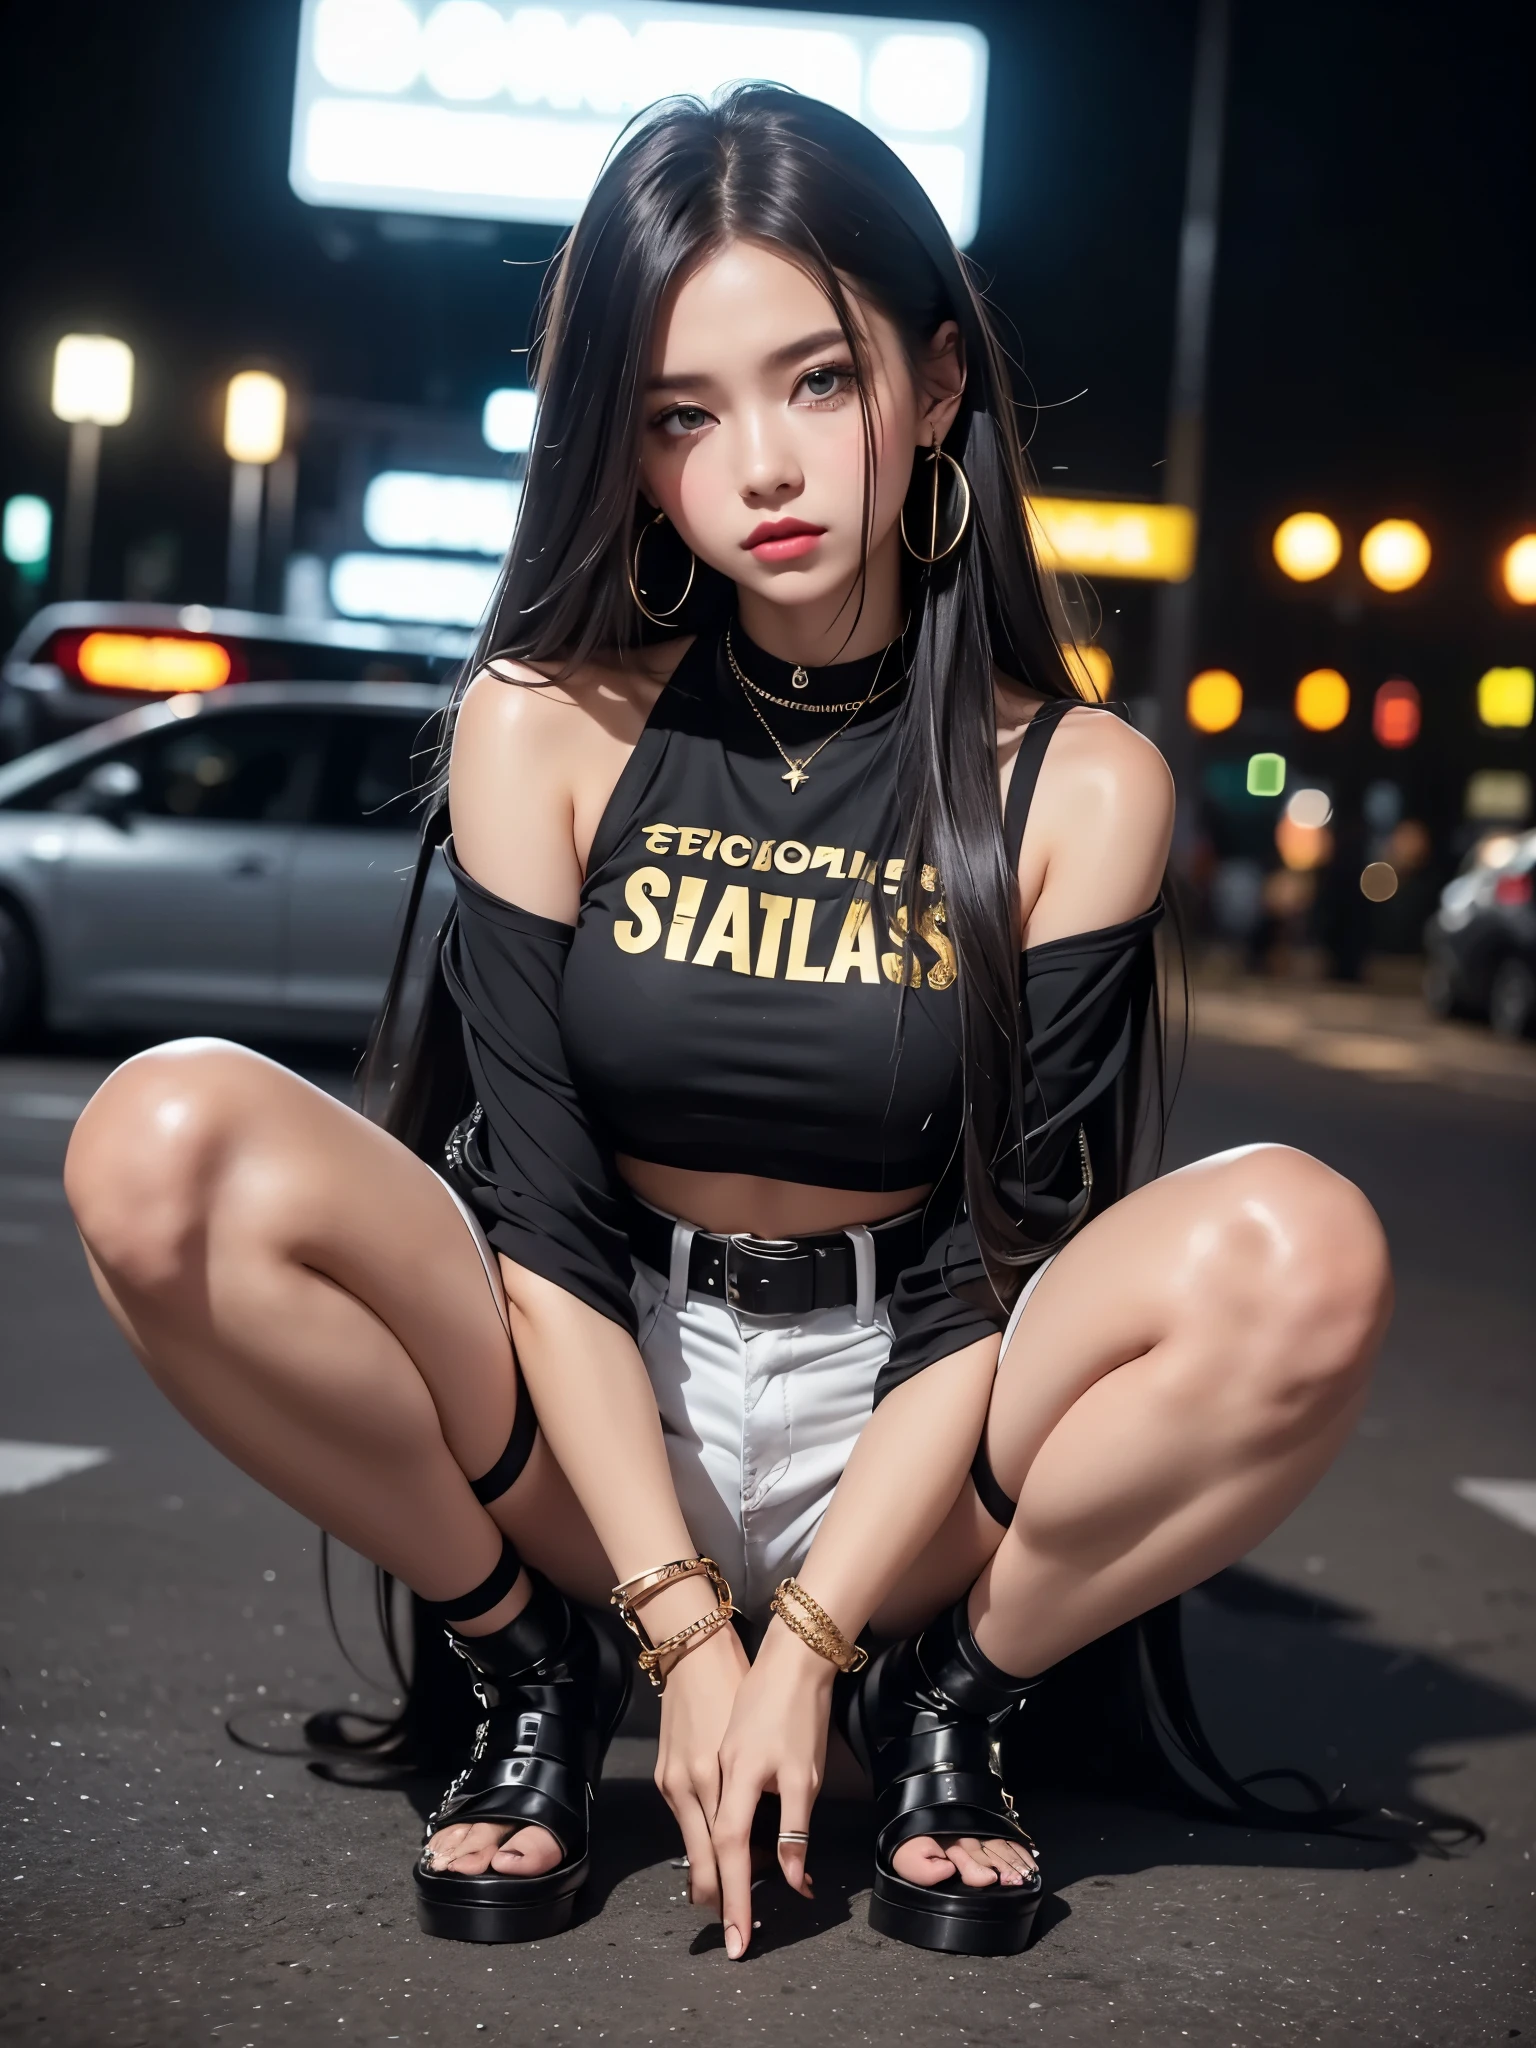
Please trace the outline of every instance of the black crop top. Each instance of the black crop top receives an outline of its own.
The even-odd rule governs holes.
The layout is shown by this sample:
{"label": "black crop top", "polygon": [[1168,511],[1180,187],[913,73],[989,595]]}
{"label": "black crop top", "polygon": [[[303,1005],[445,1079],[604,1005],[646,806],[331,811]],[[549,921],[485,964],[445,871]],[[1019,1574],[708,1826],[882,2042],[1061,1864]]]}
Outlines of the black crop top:
{"label": "black crop top", "polygon": [[[662,692],[598,824],[575,928],[530,914],[484,891],[445,848],[457,904],[441,953],[481,1111],[465,1153],[472,1198],[494,1247],[633,1329],[630,1264],[613,1153],[689,1170],[746,1173],[814,1185],[875,1191],[934,1185],[929,1249],[892,1295],[893,1352],[878,1392],[1003,1325],[1007,1308],[992,1298],[956,1192],[962,1093],[959,1005],[938,877],[924,869],[912,942],[892,921],[901,869],[894,757],[903,688],[883,689],[814,760],[795,787],[713,636],[695,641]],[[1021,962],[1029,1169],[999,1185],[1043,1249],[1086,1212],[1091,1114],[1121,1074],[1150,991],[1154,909],[1123,925],[1027,950]],[[1063,705],[1045,705],[1028,726],[1010,785],[1005,835],[1014,867],[1040,762]],[[762,705],[790,756],[803,760],[847,715]],[[793,703],[791,671],[732,630],[738,666],[766,690]],[[875,660],[820,671],[807,697],[847,703],[866,695]]]}

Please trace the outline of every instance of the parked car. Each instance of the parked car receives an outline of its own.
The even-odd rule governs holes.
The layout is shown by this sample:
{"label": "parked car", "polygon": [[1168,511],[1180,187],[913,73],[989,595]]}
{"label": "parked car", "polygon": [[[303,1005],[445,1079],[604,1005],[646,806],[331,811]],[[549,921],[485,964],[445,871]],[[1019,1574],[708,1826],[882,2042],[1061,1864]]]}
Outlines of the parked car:
{"label": "parked car", "polygon": [[1437,1014],[1484,1016],[1501,1035],[1520,1038],[1536,1031],[1536,832],[1490,834],[1469,854],[1460,873],[1443,889],[1439,905],[1425,929],[1426,967],[1424,989],[1426,1001]]}
{"label": "parked car", "polygon": [[16,1036],[35,1014],[49,1028],[203,1029],[354,1041],[366,1031],[382,996],[418,837],[412,792],[430,773],[446,690],[414,684],[248,684],[149,706],[0,767],[0,1045]]}
{"label": "parked car", "polygon": [[146,604],[79,602],[47,605],[30,618],[0,669],[0,762],[143,704],[180,694],[264,681],[448,682],[469,651],[472,635],[451,629],[394,627],[355,621],[301,621],[251,612]]}

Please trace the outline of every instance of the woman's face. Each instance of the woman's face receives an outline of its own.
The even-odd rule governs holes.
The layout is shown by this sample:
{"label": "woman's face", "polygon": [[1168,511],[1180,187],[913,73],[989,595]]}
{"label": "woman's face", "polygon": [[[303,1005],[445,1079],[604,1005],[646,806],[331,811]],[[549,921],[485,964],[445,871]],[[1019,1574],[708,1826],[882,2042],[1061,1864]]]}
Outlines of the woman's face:
{"label": "woman's face", "polygon": [[[641,444],[641,487],[699,558],[769,603],[789,607],[840,604],[859,574],[865,506],[865,430],[852,357],[828,298],[806,273],[762,244],[737,240],[693,269],[664,301],[654,337]],[[870,560],[895,551],[897,520],[911,477],[915,451],[946,431],[958,405],[961,379],[954,322],[939,330],[918,390],[896,331],[882,313],[853,301],[873,372],[869,400],[875,469]]]}

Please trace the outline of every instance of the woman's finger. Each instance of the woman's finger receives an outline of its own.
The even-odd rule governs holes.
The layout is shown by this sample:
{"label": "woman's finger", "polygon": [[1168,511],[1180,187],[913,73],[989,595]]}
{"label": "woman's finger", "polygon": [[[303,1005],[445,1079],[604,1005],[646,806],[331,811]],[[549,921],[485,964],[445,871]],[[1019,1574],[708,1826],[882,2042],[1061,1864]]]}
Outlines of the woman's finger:
{"label": "woman's finger", "polygon": [[752,1926],[750,1830],[762,1789],[750,1774],[724,1773],[721,1797],[711,1837],[719,1873],[726,1950],[733,1960],[742,1957],[750,1942]]}
{"label": "woman's finger", "polygon": [[688,1863],[688,1895],[691,1903],[713,1910],[718,1902],[718,1879],[710,1832],[710,1820],[691,1781],[686,1778],[667,1776],[656,1781],[679,1826]]}
{"label": "woman's finger", "polygon": [[807,1899],[813,1898],[813,1884],[806,1870],[811,1809],[815,1793],[809,1780],[789,1780],[782,1771],[779,1778],[780,1822],[777,1844],[778,1861],[784,1877],[791,1887]]}

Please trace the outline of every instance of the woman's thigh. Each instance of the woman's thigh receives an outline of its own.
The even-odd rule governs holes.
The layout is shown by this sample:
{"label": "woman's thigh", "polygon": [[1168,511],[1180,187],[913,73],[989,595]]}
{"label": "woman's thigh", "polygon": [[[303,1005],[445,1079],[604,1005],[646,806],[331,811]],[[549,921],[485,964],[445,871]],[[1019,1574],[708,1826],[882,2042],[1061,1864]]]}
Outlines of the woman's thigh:
{"label": "woman's thigh", "polygon": [[[1174,1172],[1134,1192],[1093,1220],[1068,1243],[1033,1290],[1000,1363],[987,1423],[988,1461],[1008,1496],[1064,1525],[1095,1490],[1091,1451],[1103,1445],[1105,1470],[1156,1462],[1162,1452],[1151,1435],[1123,1443],[1115,1374],[1143,1360],[1171,1417],[1184,1414],[1232,1457],[1260,1460],[1327,1427],[1357,1396],[1389,1308],[1390,1283],[1381,1229],[1360,1191],[1311,1157],[1267,1144],[1218,1155]],[[946,1523],[878,1618],[882,1630],[908,1627],[939,1610],[972,1584],[1003,1538],[1003,1528],[984,1510],[968,1477]],[[1042,1450],[1072,1412],[1073,1460],[1042,1459]],[[1144,1375],[1133,1417],[1140,1429],[1147,1415]]]}

